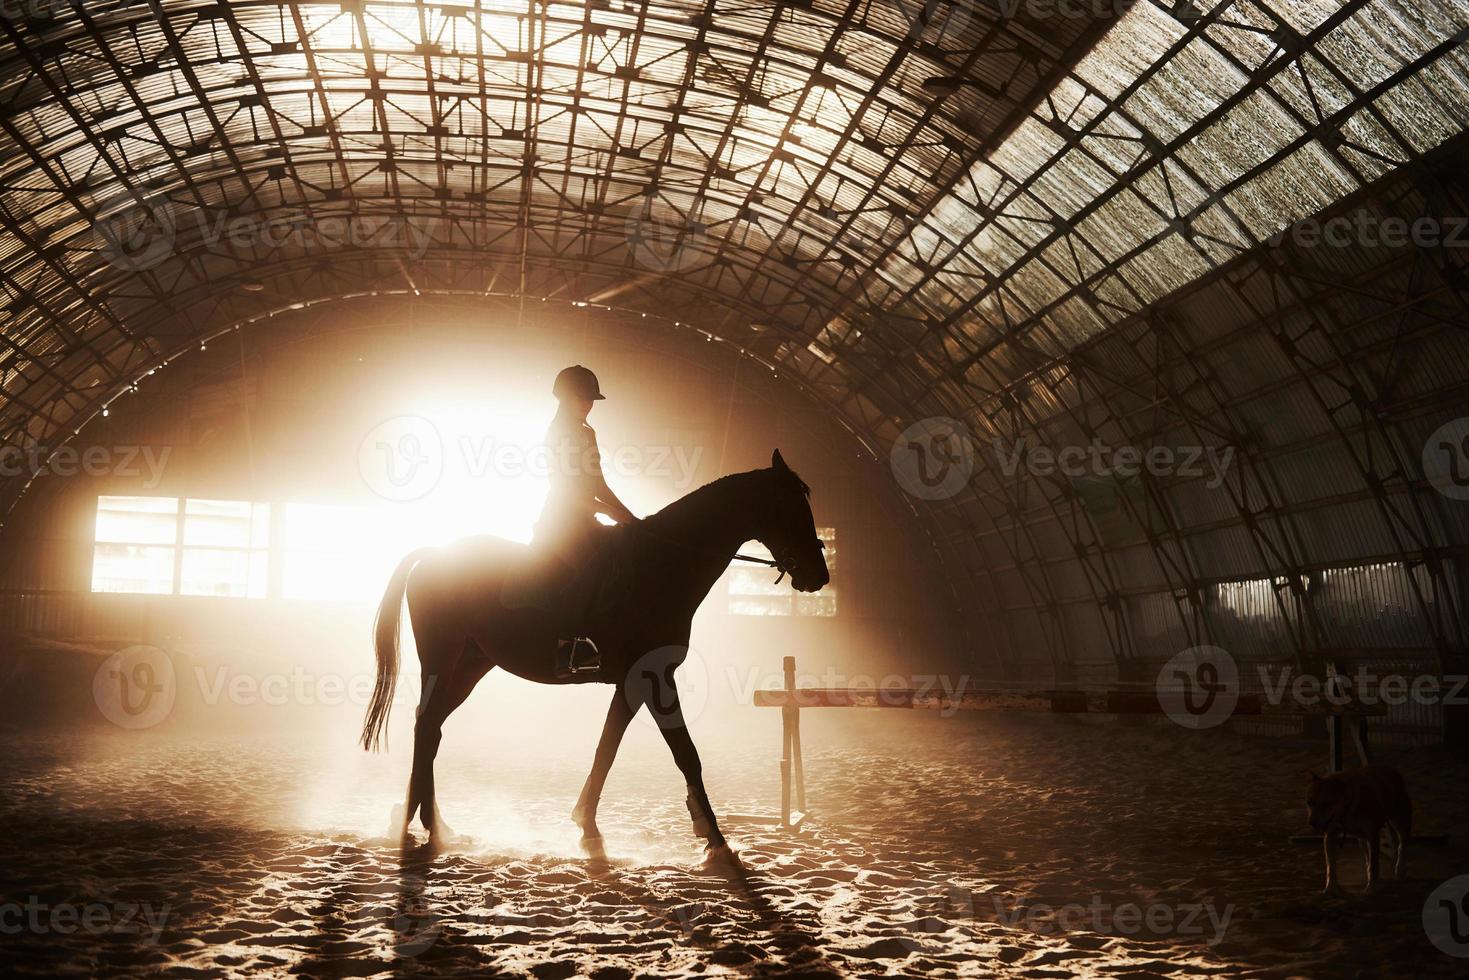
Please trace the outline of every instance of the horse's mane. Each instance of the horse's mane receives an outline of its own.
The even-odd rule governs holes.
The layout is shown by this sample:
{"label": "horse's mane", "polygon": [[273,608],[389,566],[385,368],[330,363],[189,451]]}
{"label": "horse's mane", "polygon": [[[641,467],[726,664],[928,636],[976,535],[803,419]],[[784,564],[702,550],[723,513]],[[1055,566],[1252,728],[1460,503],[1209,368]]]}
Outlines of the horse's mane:
{"label": "horse's mane", "polygon": [[[773,468],[764,468],[720,477],[688,493],[649,516],[648,520],[664,526],[676,527],[695,516],[705,501],[729,495],[744,494],[757,494],[766,495],[776,487],[775,480],[781,475]],[[789,475],[807,496],[810,492],[809,487],[792,471]],[[770,481],[763,491],[759,484],[765,481]]]}

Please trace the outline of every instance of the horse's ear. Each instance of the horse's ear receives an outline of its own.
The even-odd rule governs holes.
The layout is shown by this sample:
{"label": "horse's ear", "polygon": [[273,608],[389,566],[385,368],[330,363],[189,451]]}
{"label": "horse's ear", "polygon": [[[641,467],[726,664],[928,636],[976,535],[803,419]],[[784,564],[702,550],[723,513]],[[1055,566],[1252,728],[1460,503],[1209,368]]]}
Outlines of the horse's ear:
{"label": "horse's ear", "polygon": [[773,452],[772,461],[772,468],[777,472],[791,472],[788,466],[784,460],[778,449]]}

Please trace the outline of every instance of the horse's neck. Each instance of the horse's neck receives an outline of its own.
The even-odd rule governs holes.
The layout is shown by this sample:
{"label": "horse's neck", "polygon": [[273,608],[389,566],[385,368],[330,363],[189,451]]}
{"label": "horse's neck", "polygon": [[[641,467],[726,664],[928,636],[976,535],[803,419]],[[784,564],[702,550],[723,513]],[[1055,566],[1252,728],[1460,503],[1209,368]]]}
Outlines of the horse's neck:
{"label": "horse's neck", "polygon": [[759,471],[724,478],[698,489],[648,519],[649,528],[669,543],[669,560],[687,570],[686,582],[695,593],[696,606],[721,575],[740,545],[755,537],[760,496],[757,484]]}

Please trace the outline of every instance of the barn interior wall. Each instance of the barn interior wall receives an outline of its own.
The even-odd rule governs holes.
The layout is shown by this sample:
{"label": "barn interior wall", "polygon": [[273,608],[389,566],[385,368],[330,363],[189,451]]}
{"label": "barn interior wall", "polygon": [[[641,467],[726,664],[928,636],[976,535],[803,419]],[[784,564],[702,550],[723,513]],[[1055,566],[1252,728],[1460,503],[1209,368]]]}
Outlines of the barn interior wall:
{"label": "barn interior wall", "polygon": [[[327,334],[278,346],[279,336],[213,345],[162,372],[85,430],[73,446],[143,447],[167,461],[155,486],[140,476],[47,475],[37,480],[8,520],[0,563],[0,626],[44,635],[130,643],[267,650],[307,660],[364,658],[374,595],[354,604],[294,600],[93,594],[90,590],[95,508],[100,495],[144,495],[280,502],[360,503],[365,494],[355,467],[360,436],[393,408],[371,406],[398,379],[413,375],[426,335],[407,345],[392,334]],[[594,419],[606,454],[623,445],[671,447],[696,465],[689,486],[658,485],[639,499],[651,510],[720,474],[766,466],[777,447],[810,485],[816,524],[836,528],[836,616],[734,616],[720,584],[696,620],[695,640],[712,662],[741,669],[778,670],[781,655],[794,655],[815,684],[972,669],[956,623],[954,600],[929,562],[901,497],[871,488],[887,464],[860,453],[861,446],[826,413],[780,386],[763,368],[742,359],[707,362],[714,349],[703,342],[663,355],[586,340],[581,359],[598,365],[611,399]],[[506,355],[493,341],[456,336],[468,346],[455,359],[478,362],[490,388]]]}

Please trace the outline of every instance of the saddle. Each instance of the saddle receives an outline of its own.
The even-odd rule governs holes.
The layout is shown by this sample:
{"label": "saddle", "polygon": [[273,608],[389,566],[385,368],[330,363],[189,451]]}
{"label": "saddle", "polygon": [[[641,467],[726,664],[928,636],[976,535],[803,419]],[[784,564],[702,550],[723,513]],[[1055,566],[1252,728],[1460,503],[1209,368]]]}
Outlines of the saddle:
{"label": "saddle", "polygon": [[599,527],[594,536],[595,543],[574,558],[575,564],[567,561],[564,555],[533,551],[530,559],[521,570],[507,576],[502,583],[499,598],[503,609],[536,609],[550,613],[558,619],[564,618],[577,603],[584,603],[584,618],[592,624],[631,593],[633,586],[633,573],[628,536],[624,527]]}

